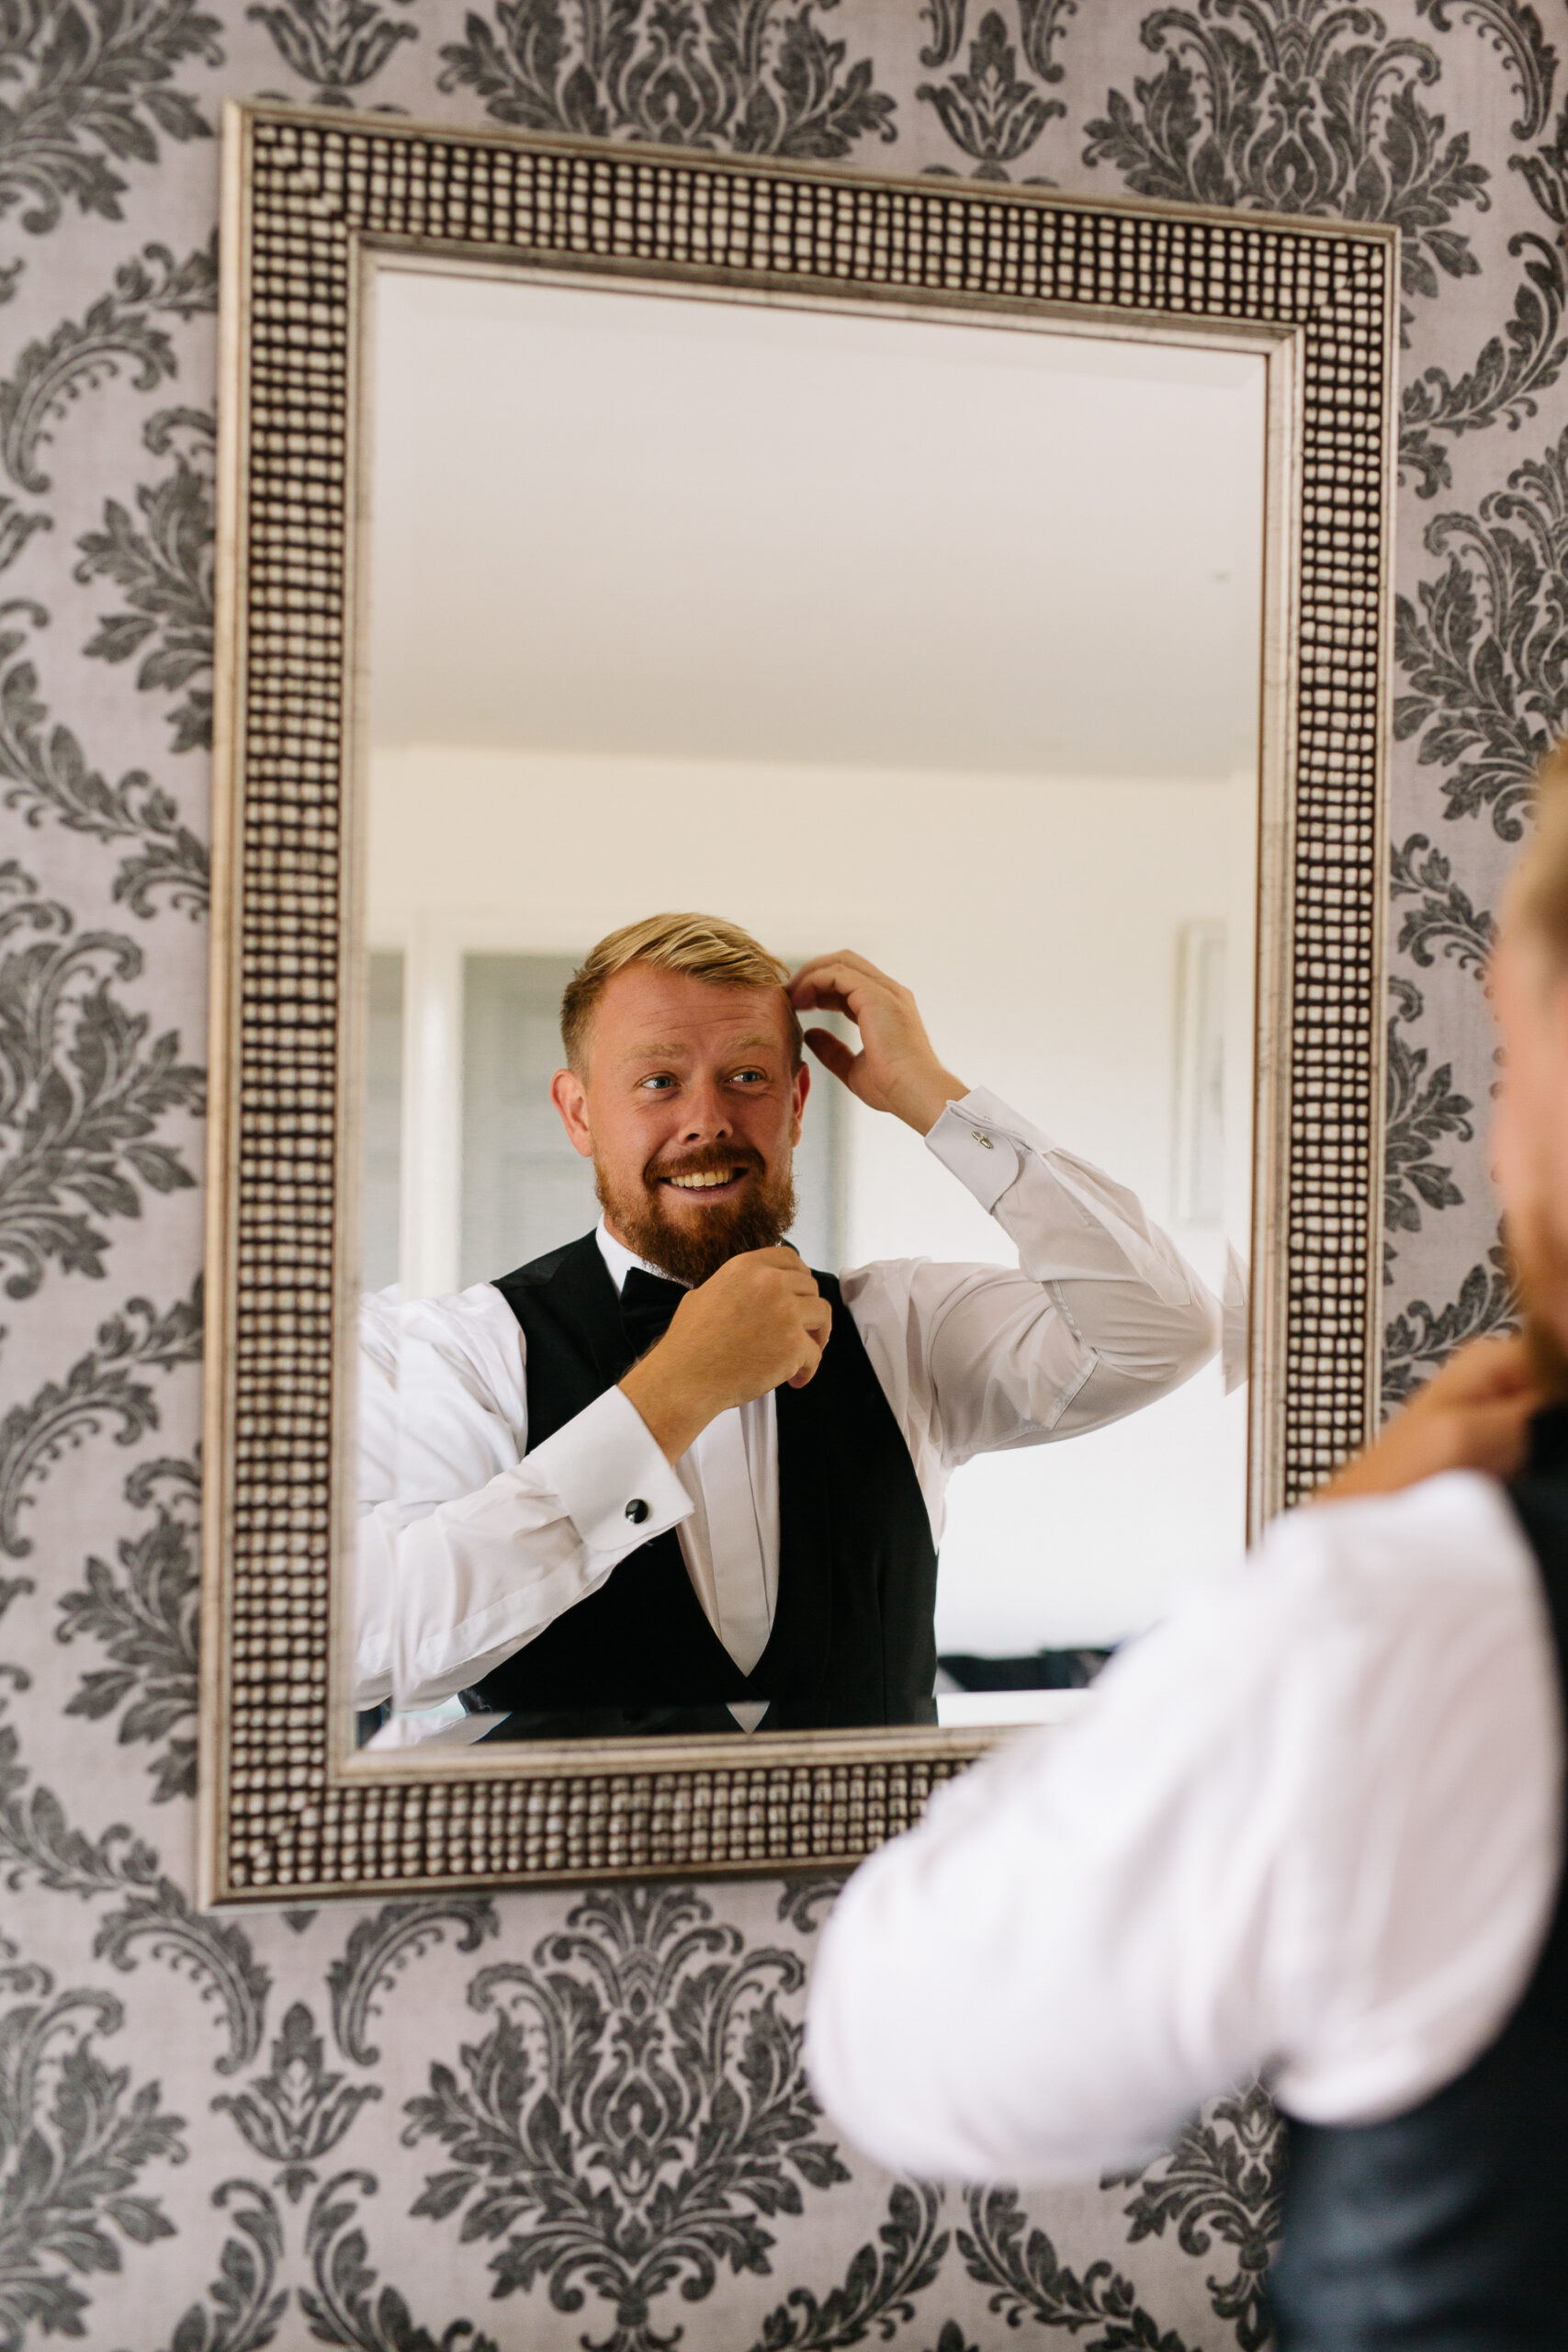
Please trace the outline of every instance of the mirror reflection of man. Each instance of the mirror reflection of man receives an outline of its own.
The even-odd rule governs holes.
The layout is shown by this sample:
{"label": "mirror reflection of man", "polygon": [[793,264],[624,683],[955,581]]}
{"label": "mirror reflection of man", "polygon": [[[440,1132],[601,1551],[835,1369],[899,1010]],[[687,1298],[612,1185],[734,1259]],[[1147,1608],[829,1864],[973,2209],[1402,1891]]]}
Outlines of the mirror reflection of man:
{"label": "mirror reflection of man", "polygon": [[[596,1230],[501,1279],[443,1300],[366,1302],[357,1701],[423,1711],[457,1692],[508,1736],[934,1723],[936,1565],[947,1478],[976,1453],[1056,1441],[1118,1419],[1175,1389],[1214,1352],[1218,1306],[1134,1197],[940,1064],[910,993],[852,953],[816,958],[794,975],[733,924],[668,914],[618,931],[594,948],[567,989],[553,1099],[575,1150],[592,1160],[604,1216]],[[905,1120],[1018,1247],[1018,1268],[890,1260],[833,1276],[811,1272],[784,1240],[795,1216],[790,1168],[811,1085],[798,1013],[843,1013],[859,1030],[858,1050],[820,1026],[805,1033],[816,1058],[868,1107]]]}

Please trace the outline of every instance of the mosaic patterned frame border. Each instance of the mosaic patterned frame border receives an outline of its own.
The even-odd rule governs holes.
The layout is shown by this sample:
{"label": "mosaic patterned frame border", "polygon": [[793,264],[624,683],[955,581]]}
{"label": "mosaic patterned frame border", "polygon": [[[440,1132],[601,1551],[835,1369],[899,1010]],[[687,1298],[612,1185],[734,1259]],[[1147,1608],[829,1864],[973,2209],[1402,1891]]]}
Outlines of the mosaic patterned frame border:
{"label": "mosaic patterned frame border", "polygon": [[986,1735],[907,1731],[608,1746],[364,1761],[336,1752],[332,1572],[352,1492],[343,1433],[356,1216],[349,1188],[355,993],[338,988],[356,912],[353,781],[355,284],[367,244],[479,260],[1025,317],[1134,335],[1231,334],[1269,345],[1290,395],[1274,418],[1271,481],[1291,485],[1270,525],[1273,621],[1265,665],[1251,1512],[1255,1525],[1306,1491],[1374,1426],[1379,1369],[1384,820],[1398,236],[1393,230],[1100,199],[956,180],[897,181],[826,168],[234,105],[226,114],[220,491],[220,624],[202,1713],[203,1899],[251,1905],[623,1874],[827,1868],[852,1860],[918,1817],[931,1789],[991,1744]]}

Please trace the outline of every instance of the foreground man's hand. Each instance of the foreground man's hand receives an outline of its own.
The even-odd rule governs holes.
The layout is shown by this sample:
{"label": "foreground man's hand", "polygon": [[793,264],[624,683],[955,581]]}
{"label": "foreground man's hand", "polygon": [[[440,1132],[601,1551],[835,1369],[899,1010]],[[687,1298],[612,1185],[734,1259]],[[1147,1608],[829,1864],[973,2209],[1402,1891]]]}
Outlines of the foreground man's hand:
{"label": "foreground man's hand", "polygon": [[1529,1419],[1545,1401],[1525,1336],[1474,1340],[1455,1353],[1438,1374],[1392,1418],[1377,1439],[1313,1495],[1313,1502],[1395,1492],[1445,1471],[1467,1468],[1505,1479],[1524,1465]]}
{"label": "foreground man's hand", "polygon": [[857,1053],[828,1029],[807,1028],[806,1040],[823,1065],[868,1107],[897,1115],[922,1136],[930,1132],[948,1102],[960,1098],[970,1090],[940,1063],[930,1042],[912,993],[861,956],[847,951],[810,959],[794,975],[786,991],[797,1012],[829,1009],[846,1014],[860,1029],[861,1050]]}
{"label": "foreground man's hand", "polygon": [[783,1246],[739,1254],[682,1299],[665,1335],[619,1383],[671,1464],[678,1460],[718,1413],[761,1396],[782,1385],[803,1387],[815,1374],[830,1332],[831,1310],[798,1254]]}

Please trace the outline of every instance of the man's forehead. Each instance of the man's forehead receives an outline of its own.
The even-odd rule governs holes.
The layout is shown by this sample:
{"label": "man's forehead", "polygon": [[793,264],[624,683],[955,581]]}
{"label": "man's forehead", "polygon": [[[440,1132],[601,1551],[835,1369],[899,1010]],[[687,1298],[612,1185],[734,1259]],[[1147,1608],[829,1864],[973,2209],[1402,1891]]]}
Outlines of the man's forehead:
{"label": "man's forehead", "polygon": [[604,989],[595,1027],[618,1059],[692,1054],[715,1048],[761,1050],[788,1044],[788,1010],[783,989],[709,981],[646,966],[630,967],[614,977]]}

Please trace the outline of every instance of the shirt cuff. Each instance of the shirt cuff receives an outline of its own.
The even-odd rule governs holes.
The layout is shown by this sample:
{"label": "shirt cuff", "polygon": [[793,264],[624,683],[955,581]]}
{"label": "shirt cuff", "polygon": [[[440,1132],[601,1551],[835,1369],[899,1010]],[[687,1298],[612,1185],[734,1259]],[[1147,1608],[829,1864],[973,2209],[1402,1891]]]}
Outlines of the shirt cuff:
{"label": "shirt cuff", "polygon": [[663,1532],[691,1513],[694,1503],[631,1401],[618,1386],[614,1386],[525,1457],[531,1470],[555,1491],[587,1552],[620,1555]]}
{"label": "shirt cuff", "polygon": [[1030,1149],[1044,1153],[1051,1148],[1048,1139],[988,1090],[976,1087],[956,1102],[949,1102],[925,1139],[928,1148],[966,1187],[988,1213],[1017,1179],[1025,1155]]}

